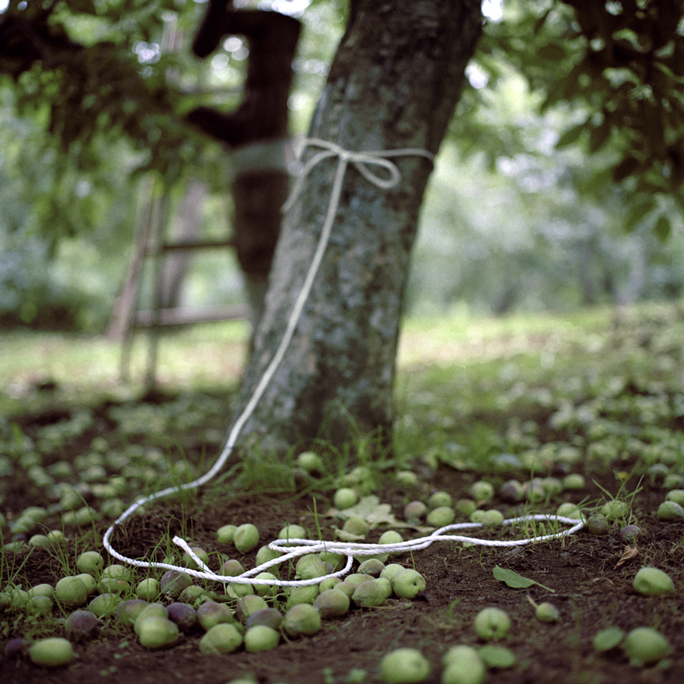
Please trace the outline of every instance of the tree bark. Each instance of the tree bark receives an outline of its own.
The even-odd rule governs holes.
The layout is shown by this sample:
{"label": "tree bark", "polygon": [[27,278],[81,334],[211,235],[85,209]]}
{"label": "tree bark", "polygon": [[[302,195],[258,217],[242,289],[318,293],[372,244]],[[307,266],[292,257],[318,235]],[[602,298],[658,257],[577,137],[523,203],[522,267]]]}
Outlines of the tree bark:
{"label": "tree bark", "polygon": [[[387,191],[373,186],[351,165],[347,171],[332,234],[314,284],[285,355],[238,438],[239,446],[279,452],[320,437],[338,444],[355,435],[380,430],[388,436],[393,418],[393,379],[403,295],[421,202],[432,164],[420,155],[392,158],[401,172],[401,183]],[[310,135],[354,151],[420,148],[436,154],[461,92],[465,70],[481,32],[480,0],[353,0],[348,27],[338,49],[311,126]],[[336,158],[320,163],[305,180],[301,194],[285,218],[270,277],[266,306],[240,395],[237,417],[246,405],[275,352],[312,259],[330,197]],[[306,159],[319,150],[309,150]]]}

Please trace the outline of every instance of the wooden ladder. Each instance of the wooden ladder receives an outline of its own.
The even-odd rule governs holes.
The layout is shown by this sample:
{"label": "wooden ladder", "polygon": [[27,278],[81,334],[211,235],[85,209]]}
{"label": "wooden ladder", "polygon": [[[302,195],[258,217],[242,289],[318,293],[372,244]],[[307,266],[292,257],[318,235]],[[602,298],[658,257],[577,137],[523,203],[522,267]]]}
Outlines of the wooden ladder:
{"label": "wooden ladder", "polygon": [[[155,389],[158,357],[158,348],[161,331],[165,328],[249,318],[249,307],[245,305],[163,308],[164,278],[164,263],[167,256],[176,253],[233,248],[233,240],[205,240],[183,239],[172,241],[166,241],[166,228],[169,209],[169,193],[167,189],[160,190],[154,178],[144,178],[141,188],[140,203],[133,246],[126,276],[111,319],[107,334],[108,338],[122,340],[120,377],[123,382],[129,382],[131,354],[135,333],[140,330],[146,330],[148,337],[148,347],[145,378],[146,392]],[[144,267],[147,260],[153,263],[153,290],[151,308],[140,310],[140,293]]]}

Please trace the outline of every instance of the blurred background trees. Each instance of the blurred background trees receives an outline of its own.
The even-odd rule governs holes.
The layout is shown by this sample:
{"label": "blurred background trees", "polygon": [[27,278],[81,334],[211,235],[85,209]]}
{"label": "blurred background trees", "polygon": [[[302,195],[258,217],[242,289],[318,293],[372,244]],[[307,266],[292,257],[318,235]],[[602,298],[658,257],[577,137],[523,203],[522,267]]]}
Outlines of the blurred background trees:
{"label": "blurred background trees", "polygon": [[[423,212],[407,296],[408,313],[433,312],[464,305],[480,312],[503,314],[516,309],[561,310],[584,305],[682,297],[684,285],[684,237],[682,229],[684,27],[681,1],[507,0],[485,0],[486,34],[468,71],[469,83],[441,152]],[[125,272],[133,237],[139,181],[146,172],[156,174],[171,190],[171,218],[181,205],[186,184],[199,177],[208,188],[202,219],[206,236],[221,236],[229,229],[230,200],[226,192],[229,161],[220,146],[185,126],[183,116],[202,103],[230,110],[239,104],[248,51],[239,36],[224,40],[223,49],[204,61],[191,57],[189,45],[206,6],[195,0],[51,0],[24,2],[0,1],[0,325],[103,331]],[[304,134],[346,18],[345,0],[244,0],[241,4],[297,14],[304,23],[290,105],[293,131]],[[241,299],[241,277],[234,259],[222,253],[193,260],[180,297],[184,305],[230,304]]]}

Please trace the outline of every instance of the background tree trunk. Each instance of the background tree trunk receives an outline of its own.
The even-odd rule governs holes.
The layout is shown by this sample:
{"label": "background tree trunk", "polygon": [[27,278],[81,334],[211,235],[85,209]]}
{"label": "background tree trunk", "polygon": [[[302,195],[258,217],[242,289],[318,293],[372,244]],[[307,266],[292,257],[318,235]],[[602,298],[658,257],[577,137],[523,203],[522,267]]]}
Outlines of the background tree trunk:
{"label": "background tree trunk", "polygon": [[[393,159],[403,176],[396,187],[386,191],[373,186],[352,167],[348,168],[331,239],[287,353],[239,438],[241,445],[279,451],[320,436],[339,444],[357,431],[364,433],[381,428],[388,436],[393,418],[393,378],[403,295],[422,197],[431,169],[430,161],[417,155]],[[465,70],[481,32],[480,0],[353,0],[348,27],[338,49],[309,133],[353,151],[421,148],[436,154],[461,92]],[[337,159],[319,163],[305,181],[301,195],[284,220],[269,283],[265,309],[239,399],[239,410],[246,404],[275,351],[312,258],[329,201]]]}
{"label": "background tree trunk", "polygon": [[249,58],[243,101],[236,111],[224,113],[210,107],[198,107],[189,113],[188,120],[209,135],[223,142],[233,153],[234,176],[232,186],[235,208],[233,231],[238,260],[245,279],[245,287],[251,310],[253,333],[258,326],[263,310],[268,278],[280,230],[281,207],[287,196],[289,180],[285,144],[288,133],[288,102],[293,74],[292,67],[301,28],[300,21],[275,11],[235,10],[231,0],[209,0],[205,17],[193,44],[193,50],[198,57],[208,57],[224,36],[236,34],[246,37],[249,47]]}

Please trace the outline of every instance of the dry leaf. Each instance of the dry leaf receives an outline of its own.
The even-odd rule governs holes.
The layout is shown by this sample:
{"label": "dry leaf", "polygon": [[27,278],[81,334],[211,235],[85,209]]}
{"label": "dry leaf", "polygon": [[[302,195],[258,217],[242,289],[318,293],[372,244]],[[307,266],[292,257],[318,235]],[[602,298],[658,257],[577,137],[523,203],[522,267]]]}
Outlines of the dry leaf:
{"label": "dry leaf", "polygon": [[625,548],[621,557],[618,561],[614,568],[616,569],[628,561],[632,559],[638,555],[638,549],[629,546],[625,546]]}

